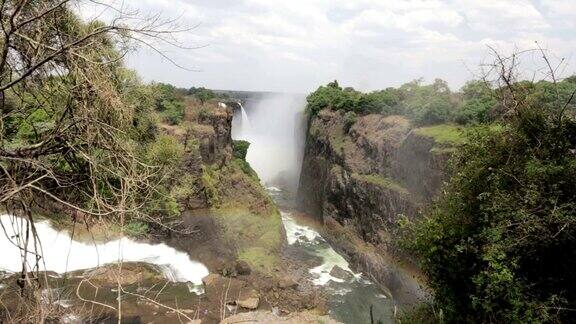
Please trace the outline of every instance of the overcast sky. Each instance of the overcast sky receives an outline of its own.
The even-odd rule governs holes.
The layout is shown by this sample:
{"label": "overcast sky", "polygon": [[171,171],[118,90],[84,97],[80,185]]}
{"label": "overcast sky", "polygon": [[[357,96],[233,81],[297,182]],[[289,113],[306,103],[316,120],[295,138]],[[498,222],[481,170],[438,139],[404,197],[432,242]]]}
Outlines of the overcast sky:
{"label": "overcast sky", "polygon": [[438,78],[446,79],[454,90],[459,88],[465,80],[472,78],[478,66],[487,56],[487,44],[506,52],[516,48],[533,48],[536,41],[559,57],[565,57],[570,61],[566,73],[576,72],[576,0],[356,0],[352,1],[336,0],[124,0],[124,5],[139,10],[143,14],[161,13],[164,18],[181,17],[181,22],[189,26],[200,24],[196,29],[179,36],[180,41],[187,46],[207,46],[197,50],[168,49],[168,55],[180,64],[200,71],[190,72],[176,67],[158,55],[146,50],[140,50],[129,57],[128,64],[137,70],[144,79],[167,82],[183,87],[200,86],[217,89],[262,90],[293,92],[308,92],[334,79],[338,79],[341,84],[364,90],[370,90],[396,86],[421,76],[428,81]]}

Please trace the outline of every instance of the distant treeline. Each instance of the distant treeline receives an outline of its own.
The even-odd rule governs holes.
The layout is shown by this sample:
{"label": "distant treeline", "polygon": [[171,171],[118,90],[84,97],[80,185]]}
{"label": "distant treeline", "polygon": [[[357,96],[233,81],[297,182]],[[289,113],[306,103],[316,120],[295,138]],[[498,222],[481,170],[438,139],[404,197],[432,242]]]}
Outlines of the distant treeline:
{"label": "distant treeline", "polygon": [[209,89],[202,87],[192,87],[188,89],[182,88],[178,88],[170,84],[162,83],[153,83],[149,86],[154,94],[155,106],[156,111],[158,111],[163,121],[169,124],[174,125],[178,124],[183,119],[185,106],[184,98],[188,96],[199,100],[202,104],[213,99],[229,99],[228,95],[224,93],[217,93]]}
{"label": "distant treeline", "polygon": [[[457,92],[451,91],[446,81],[437,79],[430,84],[425,84],[421,78],[402,85],[398,88],[391,88],[365,93],[358,91],[351,87],[342,88],[336,80],[319,88],[308,96],[308,112],[313,115],[326,108],[345,111],[360,115],[376,113],[386,115],[405,115],[419,125],[426,125],[450,122],[455,122],[461,124],[488,123],[500,117],[503,113],[499,99],[503,90],[491,87],[489,83],[482,80],[475,80],[469,81]],[[552,82],[546,81],[533,82],[524,81],[513,84],[517,93],[526,97],[526,102],[538,103],[544,108],[550,108],[557,99],[556,92],[557,90],[561,101],[567,101],[569,96],[576,88],[576,76],[572,76],[558,83],[556,88]]]}

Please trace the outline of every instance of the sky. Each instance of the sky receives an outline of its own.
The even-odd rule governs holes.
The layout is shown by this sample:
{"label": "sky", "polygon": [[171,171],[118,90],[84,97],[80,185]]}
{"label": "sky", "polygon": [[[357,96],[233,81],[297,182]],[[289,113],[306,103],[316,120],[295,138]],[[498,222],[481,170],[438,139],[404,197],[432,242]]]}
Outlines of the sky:
{"label": "sky", "polygon": [[[305,93],[336,79],[343,85],[366,91],[396,86],[420,77],[430,82],[437,78],[445,79],[454,91],[478,73],[480,64],[489,58],[488,45],[507,54],[516,49],[522,50],[534,48],[537,41],[555,59],[566,58],[567,64],[562,72],[569,74],[576,72],[576,0],[270,0],[110,0],[106,2],[136,10],[142,15],[160,14],[163,19],[177,18],[181,26],[198,27],[176,35],[179,43],[186,47],[202,47],[195,49],[185,49],[172,46],[159,45],[161,49],[176,65],[149,49],[142,48],[128,55],[127,64],[138,71],[144,80],[166,82],[185,88],[201,86],[214,89],[291,92]],[[95,11],[93,4],[80,7],[83,14],[88,16]]]}

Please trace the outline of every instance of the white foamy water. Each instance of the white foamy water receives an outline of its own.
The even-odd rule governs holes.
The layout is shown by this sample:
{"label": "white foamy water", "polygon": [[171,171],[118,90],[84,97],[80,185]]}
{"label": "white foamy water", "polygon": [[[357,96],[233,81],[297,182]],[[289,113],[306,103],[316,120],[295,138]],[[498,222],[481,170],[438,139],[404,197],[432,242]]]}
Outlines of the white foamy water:
{"label": "white foamy water", "polygon": [[315,285],[325,285],[331,281],[340,283],[345,281],[329,274],[334,267],[337,266],[357,276],[349,267],[348,262],[329,245],[321,236],[317,231],[308,226],[298,224],[293,218],[291,218],[289,213],[281,212],[282,218],[286,233],[288,244],[292,245],[296,243],[308,245],[311,247],[314,254],[323,260],[322,264],[308,271],[316,277],[313,281]]}
{"label": "white foamy water", "polygon": [[340,282],[344,282],[344,280],[335,277],[330,275],[330,271],[336,266],[337,266],[355,275],[349,267],[348,262],[340,255],[330,247],[320,249],[317,253],[318,256],[322,257],[323,261],[321,265],[311,269],[310,273],[317,275],[317,277],[314,281],[314,284],[319,285],[326,285],[329,281]]}
{"label": "white foamy water", "polygon": [[242,125],[241,126],[243,131],[249,130],[251,128],[250,123],[250,121],[246,112],[244,108],[240,102],[239,105],[241,109],[241,117],[242,117],[241,121]]}
{"label": "white foamy water", "polygon": [[291,218],[289,213],[281,212],[282,220],[286,231],[287,241],[291,246],[297,242],[304,243],[309,243],[321,238],[320,234],[311,228],[310,227],[297,224],[295,220]]}
{"label": "white foamy water", "polygon": [[[201,263],[190,259],[188,255],[164,244],[151,244],[138,242],[126,237],[104,243],[90,244],[72,240],[68,232],[55,230],[48,221],[40,221],[35,224],[41,246],[37,252],[42,256],[40,269],[59,273],[92,268],[121,260],[125,262],[143,262],[158,265],[168,280],[178,282],[190,282],[196,285],[202,284],[201,279],[209,274],[208,269]],[[23,246],[24,237],[18,233],[25,233],[26,220],[8,215],[0,215],[0,222],[0,249],[1,253],[0,264],[0,270],[12,272],[19,272],[22,267],[22,255],[19,246]],[[27,258],[27,266],[30,270],[35,264],[35,255],[28,253]],[[33,249],[35,243],[31,241],[29,250]]]}
{"label": "white foamy water", "polygon": [[251,102],[246,108],[242,107],[236,114],[233,121],[232,134],[233,139],[239,139],[246,140],[251,143],[246,158],[264,184],[296,190],[300,171],[300,167],[303,155],[303,147],[305,135],[305,121],[303,113],[306,103],[306,99],[304,95],[284,94],[269,94],[261,98],[256,102]]}

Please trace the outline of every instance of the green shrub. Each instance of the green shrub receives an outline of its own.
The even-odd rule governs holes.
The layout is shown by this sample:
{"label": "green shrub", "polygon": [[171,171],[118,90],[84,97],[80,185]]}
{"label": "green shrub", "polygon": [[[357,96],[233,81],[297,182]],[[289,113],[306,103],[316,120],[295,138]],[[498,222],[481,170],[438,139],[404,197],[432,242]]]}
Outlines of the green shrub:
{"label": "green shrub", "polygon": [[234,140],[233,143],[233,156],[237,158],[245,161],[246,159],[247,152],[249,148],[250,144],[248,141],[242,140]]}
{"label": "green shrub", "polygon": [[131,221],[124,226],[124,231],[127,235],[135,237],[143,236],[147,234],[149,230],[149,228],[148,224],[143,222],[137,221]]}
{"label": "green shrub", "polygon": [[491,121],[490,112],[497,103],[496,94],[484,81],[470,81],[465,84],[461,91],[462,95],[462,101],[458,107],[455,116],[455,121],[460,124],[483,123],[487,123]]}
{"label": "green shrub", "polygon": [[259,179],[257,174],[255,170],[253,170],[251,166],[247,161],[240,159],[237,158],[233,160],[240,168],[243,172],[244,173],[251,177],[255,179]]}
{"label": "green shrub", "polygon": [[435,292],[435,300],[449,322],[529,323],[570,321],[576,306],[576,278],[573,274],[576,264],[576,204],[576,155],[572,152],[576,146],[576,122],[568,118],[561,123],[544,109],[521,107],[507,127],[489,127],[477,128],[457,152],[453,160],[454,174],[443,196],[430,216],[417,223],[405,241],[406,245],[419,255],[424,269]]}
{"label": "green shrub", "polygon": [[357,120],[357,116],[355,112],[352,111],[348,111],[344,116],[344,131],[347,132],[349,131],[351,127],[355,124]]}
{"label": "green shrub", "polygon": [[160,114],[164,121],[172,125],[175,125],[181,122],[184,116],[184,99],[181,91],[169,84],[158,83],[152,85],[153,89],[153,95],[155,99],[155,108]]}
{"label": "green shrub", "polygon": [[173,167],[177,165],[180,161],[184,153],[184,147],[175,137],[167,135],[162,135],[157,137],[155,141],[149,144],[147,148],[146,153],[147,160],[151,163],[155,165],[166,167]]}
{"label": "green shrub", "polygon": [[191,87],[187,92],[187,94],[192,96],[196,98],[202,102],[203,103],[212,99],[216,98],[217,96],[212,90],[201,87],[197,88],[195,87]]}

